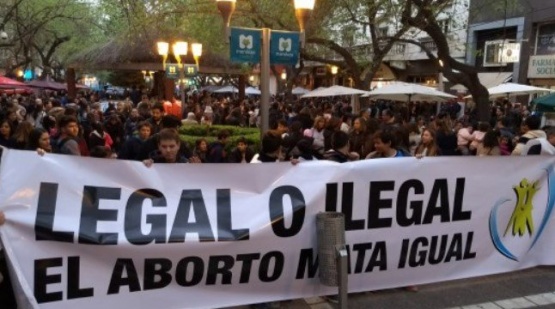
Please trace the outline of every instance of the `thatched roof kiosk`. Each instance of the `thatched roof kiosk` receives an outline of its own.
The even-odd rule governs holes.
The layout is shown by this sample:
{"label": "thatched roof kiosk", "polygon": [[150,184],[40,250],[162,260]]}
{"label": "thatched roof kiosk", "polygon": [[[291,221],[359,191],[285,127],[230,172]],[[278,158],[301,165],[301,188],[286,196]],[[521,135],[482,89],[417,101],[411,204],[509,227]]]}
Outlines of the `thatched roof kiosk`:
{"label": "thatched roof kiosk", "polygon": [[[68,89],[70,97],[74,96],[75,92],[72,93],[70,83],[75,82],[75,69],[106,70],[115,70],[156,71],[154,80],[155,92],[164,94],[164,99],[171,99],[173,96],[172,90],[175,84],[173,80],[167,79],[165,77],[161,56],[159,56],[156,50],[156,40],[147,38],[149,36],[137,36],[127,41],[119,39],[113,39],[104,44],[87,49],[73,56],[68,62],[67,70],[68,82]],[[246,80],[245,72],[237,65],[231,64],[228,59],[216,54],[212,53],[209,47],[203,45],[203,53],[199,60],[199,74],[226,75],[233,75],[239,77],[239,88],[244,92]],[[191,64],[195,63],[190,50],[183,62]],[[169,63],[176,63],[174,56],[170,54],[167,61]],[[240,93],[240,97],[245,95]]]}

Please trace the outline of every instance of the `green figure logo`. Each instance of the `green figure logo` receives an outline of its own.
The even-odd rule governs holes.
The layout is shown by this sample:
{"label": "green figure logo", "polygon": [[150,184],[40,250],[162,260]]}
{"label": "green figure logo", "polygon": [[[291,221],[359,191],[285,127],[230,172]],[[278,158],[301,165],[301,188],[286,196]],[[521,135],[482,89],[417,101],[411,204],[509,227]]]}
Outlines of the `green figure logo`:
{"label": "green figure logo", "polygon": [[534,229],[534,224],[532,214],[533,207],[532,203],[534,195],[539,191],[539,181],[530,184],[526,178],[521,181],[519,185],[513,188],[517,196],[517,202],[504,234],[504,237],[512,226],[512,235],[516,236],[517,233],[521,238],[525,234],[527,229],[529,235],[532,236]]}
{"label": "green figure logo", "polygon": [[287,50],[291,49],[289,47],[289,42],[287,41],[283,41],[281,45],[281,49],[283,50]]}

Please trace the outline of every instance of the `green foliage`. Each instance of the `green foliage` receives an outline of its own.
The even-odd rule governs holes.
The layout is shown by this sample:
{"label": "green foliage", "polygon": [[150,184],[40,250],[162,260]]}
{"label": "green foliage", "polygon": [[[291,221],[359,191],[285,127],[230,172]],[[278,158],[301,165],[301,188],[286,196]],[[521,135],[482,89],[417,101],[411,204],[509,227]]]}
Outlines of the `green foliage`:
{"label": "green foliage", "polygon": [[231,151],[236,145],[238,139],[242,137],[246,139],[249,146],[256,152],[258,152],[260,148],[260,131],[256,128],[247,128],[234,126],[216,125],[211,126],[201,125],[183,125],[179,130],[180,137],[183,141],[187,142],[191,149],[194,149],[196,141],[201,138],[206,139],[209,144],[217,140],[218,133],[223,130],[226,130],[231,134],[226,145],[226,151]]}
{"label": "green foliage", "polygon": [[107,77],[107,81],[111,84],[115,86],[127,87],[131,87],[135,85],[144,85],[144,78],[141,72],[137,71],[114,71],[109,73]]}

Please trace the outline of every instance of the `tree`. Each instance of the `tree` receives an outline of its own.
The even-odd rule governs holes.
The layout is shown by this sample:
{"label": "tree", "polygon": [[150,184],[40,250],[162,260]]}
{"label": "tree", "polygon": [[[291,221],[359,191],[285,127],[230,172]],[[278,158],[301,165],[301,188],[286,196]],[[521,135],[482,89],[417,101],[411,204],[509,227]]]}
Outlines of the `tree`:
{"label": "tree", "polygon": [[7,70],[11,71],[19,67],[33,67],[37,66],[43,69],[44,74],[51,74],[54,67],[61,68],[60,64],[63,60],[58,52],[64,44],[75,38],[88,38],[93,21],[89,4],[76,0],[15,0],[11,5],[4,16],[2,24],[10,34],[11,40],[8,50],[11,55]]}
{"label": "tree", "polygon": [[[478,78],[478,70],[474,66],[462,63],[450,56],[450,46],[446,35],[438,23],[436,16],[438,11],[452,5],[454,0],[406,0],[402,14],[402,20],[403,24],[411,26],[420,29],[428,34],[433,40],[437,47],[437,55],[427,50],[428,57],[442,62],[441,71],[447,79],[454,83],[464,85],[472,95],[476,103],[478,119],[482,121],[486,121],[490,119],[489,98],[489,94],[487,89],[480,82]],[[419,46],[419,42],[408,41]],[[426,50],[424,46],[421,47]]]}
{"label": "tree", "polygon": [[[329,21],[325,26],[325,31],[314,32],[309,35],[307,43],[316,45],[316,48],[308,49],[303,53],[303,58],[333,65],[347,71],[353,80],[356,88],[363,89],[369,89],[372,80],[386,56],[399,38],[407,32],[410,26],[402,23],[399,18],[402,7],[394,1],[384,0],[371,1],[357,0],[347,0],[343,1],[323,1],[318,3],[318,10],[324,10],[316,14],[331,14]],[[363,49],[362,55],[357,56],[357,49]],[[323,48],[333,53],[321,52]],[[319,56],[323,54],[328,57]]]}

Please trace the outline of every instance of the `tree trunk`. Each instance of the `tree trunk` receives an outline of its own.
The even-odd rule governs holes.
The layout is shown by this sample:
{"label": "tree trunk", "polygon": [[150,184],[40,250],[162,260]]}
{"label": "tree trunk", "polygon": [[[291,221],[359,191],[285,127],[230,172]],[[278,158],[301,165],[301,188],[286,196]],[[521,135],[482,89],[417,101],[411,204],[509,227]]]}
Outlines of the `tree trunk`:
{"label": "tree trunk", "polygon": [[76,76],[75,69],[73,68],[68,68],[66,74],[66,80],[68,93],[68,97],[69,101],[72,101],[76,96],[76,81],[75,83]]}

